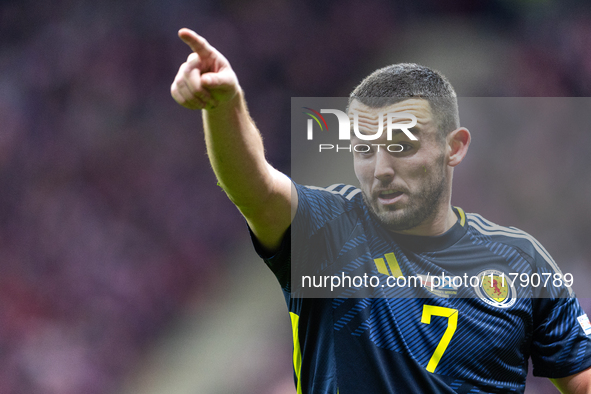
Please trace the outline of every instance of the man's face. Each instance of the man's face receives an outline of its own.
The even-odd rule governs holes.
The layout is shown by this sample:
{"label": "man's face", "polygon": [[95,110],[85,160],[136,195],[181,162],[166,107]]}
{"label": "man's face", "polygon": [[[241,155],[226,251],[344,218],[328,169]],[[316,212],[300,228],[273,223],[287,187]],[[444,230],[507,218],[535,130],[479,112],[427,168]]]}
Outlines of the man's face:
{"label": "man's face", "polygon": [[[445,153],[445,144],[437,134],[437,126],[432,114],[429,102],[422,99],[409,99],[383,108],[372,108],[355,101],[350,105],[349,114],[351,118],[354,112],[358,113],[359,131],[365,134],[375,134],[378,126],[379,113],[384,113],[383,119],[384,123],[383,134],[379,139],[371,141],[361,140],[353,135],[352,145],[363,144],[368,145],[372,148],[367,152],[354,152],[354,166],[366,203],[377,219],[390,230],[400,232],[413,229],[419,226],[428,226],[436,217],[438,213],[448,205],[450,175],[446,172]],[[410,130],[419,141],[412,140],[399,130],[393,130],[392,140],[387,141],[387,113],[411,113],[417,118],[417,125]],[[389,152],[386,147],[393,144],[399,144],[404,149],[400,152]],[[398,122],[405,123],[411,121],[407,118]],[[400,147],[394,146],[390,150],[400,150]],[[378,147],[370,144],[385,144]]]}

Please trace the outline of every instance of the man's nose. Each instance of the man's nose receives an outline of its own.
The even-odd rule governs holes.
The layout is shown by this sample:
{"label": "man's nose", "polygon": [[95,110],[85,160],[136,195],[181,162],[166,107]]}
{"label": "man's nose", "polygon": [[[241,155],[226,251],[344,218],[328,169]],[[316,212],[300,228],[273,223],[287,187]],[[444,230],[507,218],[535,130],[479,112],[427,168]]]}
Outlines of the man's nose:
{"label": "man's nose", "polygon": [[389,183],[395,175],[395,171],[393,165],[393,157],[384,149],[380,149],[380,151],[375,153],[375,164],[374,177],[378,180],[383,183]]}

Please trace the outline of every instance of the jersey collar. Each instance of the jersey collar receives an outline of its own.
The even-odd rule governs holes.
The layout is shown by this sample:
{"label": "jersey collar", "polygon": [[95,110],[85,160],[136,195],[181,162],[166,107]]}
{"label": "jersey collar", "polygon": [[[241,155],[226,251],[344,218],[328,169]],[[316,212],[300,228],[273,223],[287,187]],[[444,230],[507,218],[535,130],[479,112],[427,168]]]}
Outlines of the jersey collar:
{"label": "jersey collar", "polygon": [[401,247],[412,250],[414,252],[425,252],[443,250],[453,245],[461,239],[466,234],[467,230],[466,219],[464,211],[458,207],[453,207],[453,210],[458,219],[454,225],[447,231],[443,234],[436,236],[424,236],[390,233],[392,237]]}

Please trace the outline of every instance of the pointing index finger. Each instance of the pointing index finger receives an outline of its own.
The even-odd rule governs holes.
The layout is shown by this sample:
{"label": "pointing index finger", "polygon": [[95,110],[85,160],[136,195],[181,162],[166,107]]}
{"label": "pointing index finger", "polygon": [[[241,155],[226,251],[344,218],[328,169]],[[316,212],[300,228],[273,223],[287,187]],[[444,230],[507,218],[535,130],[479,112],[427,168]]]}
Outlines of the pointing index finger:
{"label": "pointing index finger", "polygon": [[189,47],[203,59],[210,57],[213,51],[206,39],[200,36],[192,30],[184,28],[178,31],[178,35]]}

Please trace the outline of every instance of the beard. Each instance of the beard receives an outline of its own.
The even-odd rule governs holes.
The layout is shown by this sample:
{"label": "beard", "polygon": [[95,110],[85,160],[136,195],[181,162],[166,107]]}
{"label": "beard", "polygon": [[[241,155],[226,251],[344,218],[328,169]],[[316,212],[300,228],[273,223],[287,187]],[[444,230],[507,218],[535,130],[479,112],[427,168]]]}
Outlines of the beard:
{"label": "beard", "polygon": [[[408,189],[403,191],[408,198],[408,202],[402,207],[396,207],[397,203],[391,206],[384,206],[379,204],[377,195],[374,197],[369,196],[363,189],[363,197],[366,204],[369,208],[370,214],[389,230],[397,232],[411,229],[434,217],[437,214],[440,204],[444,197],[444,191],[446,190],[447,180],[444,174],[439,175],[433,170],[428,172],[432,175],[422,183],[422,187],[418,191],[411,192]],[[383,185],[383,188],[388,188],[389,185]]]}

